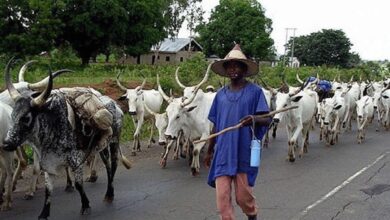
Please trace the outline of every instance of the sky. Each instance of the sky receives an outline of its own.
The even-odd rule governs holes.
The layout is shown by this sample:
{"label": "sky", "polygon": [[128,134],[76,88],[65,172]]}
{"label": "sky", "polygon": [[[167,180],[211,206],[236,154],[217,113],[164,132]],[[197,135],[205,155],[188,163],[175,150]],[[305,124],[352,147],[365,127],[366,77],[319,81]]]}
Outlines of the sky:
{"label": "sky", "polygon": [[[274,44],[278,54],[284,54],[284,45],[286,42],[286,28],[296,28],[295,32],[295,36],[308,35],[314,32],[318,32],[324,29],[333,29],[342,30],[353,45],[350,51],[358,53],[363,60],[390,60],[390,0],[284,0],[258,0],[265,10],[265,16],[273,20],[271,38],[274,38]],[[203,0],[202,6],[205,11],[205,19],[208,20],[211,11],[215,6],[219,4],[219,0]],[[188,37],[189,33],[184,27],[179,33],[179,37]],[[288,38],[293,36],[293,30],[287,32]],[[183,27],[187,26],[184,23]]]}

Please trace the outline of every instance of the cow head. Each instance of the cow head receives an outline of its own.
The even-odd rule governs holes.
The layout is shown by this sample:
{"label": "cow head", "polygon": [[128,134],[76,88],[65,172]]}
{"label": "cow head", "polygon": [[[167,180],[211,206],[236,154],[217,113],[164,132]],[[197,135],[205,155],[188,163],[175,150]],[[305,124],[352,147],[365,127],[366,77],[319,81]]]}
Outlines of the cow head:
{"label": "cow head", "polygon": [[119,77],[121,73],[120,71],[117,75],[116,80],[118,86],[126,93],[119,98],[119,100],[123,100],[127,99],[128,100],[128,104],[129,114],[132,115],[136,115],[140,108],[143,108],[143,90],[142,90],[146,83],[146,79],[144,77],[144,80],[142,84],[134,89],[130,89],[125,87],[120,83],[119,78]]}
{"label": "cow head", "polygon": [[357,101],[356,102],[356,107],[357,117],[359,121],[363,120],[364,115],[368,115],[367,114],[368,109],[367,109],[370,104],[372,104],[372,98],[368,96],[365,96],[363,97]]}
{"label": "cow head", "polygon": [[324,123],[324,125],[329,125],[332,119],[332,117],[335,113],[338,110],[343,107],[342,103],[340,103],[334,98],[327,98],[323,100],[323,114],[322,118]]}
{"label": "cow head", "polygon": [[34,97],[23,95],[17,91],[11,81],[10,68],[12,61],[11,59],[6,66],[5,77],[6,86],[9,93],[15,104],[12,116],[14,123],[10,130],[9,130],[6,138],[4,142],[4,148],[7,150],[15,150],[17,146],[20,146],[27,138],[31,134],[37,114],[41,111],[41,108],[45,103],[50,94],[52,89],[53,81],[52,73],[50,72],[47,86],[41,94],[34,98]]}
{"label": "cow head", "polygon": [[169,138],[170,139],[176,139],[178,136],[180,130],[185,126],[188,121],[190,116],[189,117],[190,112],[194,110],[197,106],[188,106],[190,103],[187,104],[180,99],[176,99],[170,103],[167,108],[166,111],[168,119],[168,125],[165,132],[165,136]]}

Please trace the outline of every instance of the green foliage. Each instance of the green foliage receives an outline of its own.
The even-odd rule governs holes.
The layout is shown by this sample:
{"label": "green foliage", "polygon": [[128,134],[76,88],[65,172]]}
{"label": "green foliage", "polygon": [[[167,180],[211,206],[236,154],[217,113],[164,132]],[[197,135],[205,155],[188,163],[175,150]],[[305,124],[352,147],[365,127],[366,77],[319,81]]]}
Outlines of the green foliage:
{"label": "green foliage", "polygon": [[[345,33],[341,30],[323,29],[322,31],[311,33],[312,34],[296,37],[295,36],[294,43],[294,55],[298,58],[302,65],[317,66],[325,65],[333,67],[352,67],[357,65],[360,61],[359,56],[350,52],[351,46],[350,40],[346,37]],[[289,51],[288,52],[288,56],[292,55],[291,54],[293,40],[291,39],[288,44]]]}
{"label": "green foliage", "polygon": [[270,37],[272,29],[272,21],[264,15],[264,10],[261,5],[261,4],[254,0],[221,0],[219,5],[212,12],[208,23],[206,24],[199,25],[197,29],[200,35],[200,41],[207,55],[215,54],[222,58],[233,48],[234,42],[238,43],[247,56],[262,60],[269,57],[274,54],[273,47],[273,41]]}
{"label": "green foliage", "polygon": [[43,51],[48,51],[52,49],[54,45],[54,40],[61,32],[62,24],[51,9],[54,3],[51,1],[29,0],[27,1],[15,0],[0,1],[0,54],[5,54],[8,56],[16,56],[21,57],[38,54]]}

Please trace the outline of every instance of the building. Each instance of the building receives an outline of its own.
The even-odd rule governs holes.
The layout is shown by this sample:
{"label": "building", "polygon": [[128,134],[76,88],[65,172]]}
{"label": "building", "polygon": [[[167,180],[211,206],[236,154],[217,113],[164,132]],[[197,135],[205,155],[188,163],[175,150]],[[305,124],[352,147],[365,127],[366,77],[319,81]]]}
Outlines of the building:
{"label": "building", "polygon": [[176,64],[184,61],[189,58],[191,58],[193,54],[204,51],[199,43],[195,39],[191,38],[175,38],[173,39],[169,38],[165,38],[160,44],[152,47],[149,53],[138,56],[128,56],[120,60],[119,62],[129,64],[156,64],[160,65],[161,64]]}

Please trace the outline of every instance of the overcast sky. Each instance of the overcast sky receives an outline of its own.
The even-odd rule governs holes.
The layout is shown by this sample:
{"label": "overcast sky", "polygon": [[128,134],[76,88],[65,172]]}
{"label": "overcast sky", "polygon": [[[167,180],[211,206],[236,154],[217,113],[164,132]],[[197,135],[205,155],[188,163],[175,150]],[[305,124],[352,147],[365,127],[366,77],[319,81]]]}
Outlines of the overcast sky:
{"label": "overcast sky", "polygon": [[[342,29],[353,45],[351,50],[358,53],[363,60],[390,60],[390,0],[292,0],[259,0],[266,12],[265,15],[273,21],[273,31],[271,36],[274,40],[277,51],[280,55],[284,53],[284,45],[286,41],[286,28],[296,28],[295,36],[305,35],[325,29]],[[206,12],[205,16],[207,20],[211,13],[210,12],[215,6],[219,4],[219,0],[203,0],[203,8]],[[188,37],[189,32],[185,30],[181,30],[178,37]],[[289,36],[292,36],[293,31],[288,31]]]}

